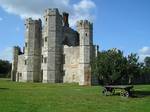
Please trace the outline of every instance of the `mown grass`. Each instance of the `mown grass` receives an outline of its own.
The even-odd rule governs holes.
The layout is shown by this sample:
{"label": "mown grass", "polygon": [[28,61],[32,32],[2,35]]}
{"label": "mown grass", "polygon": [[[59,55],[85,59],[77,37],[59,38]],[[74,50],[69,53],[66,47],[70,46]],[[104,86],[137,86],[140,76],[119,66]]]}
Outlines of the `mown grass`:
{"label": "mown grass", "polygon": [[85,86],[83,87],[76,84],[52,84],[30,83],[20,83],[12,82],[8,80],[1,79],[0,82],[0,112],[150,112],[150,85],[139,85],[135,86],[136,96],[138,97],[132,98],[123,98],[119,96],[115,95],[115,96],[105,96],[101,95],[102,87],[96,86],[88,87],[90,86]]}

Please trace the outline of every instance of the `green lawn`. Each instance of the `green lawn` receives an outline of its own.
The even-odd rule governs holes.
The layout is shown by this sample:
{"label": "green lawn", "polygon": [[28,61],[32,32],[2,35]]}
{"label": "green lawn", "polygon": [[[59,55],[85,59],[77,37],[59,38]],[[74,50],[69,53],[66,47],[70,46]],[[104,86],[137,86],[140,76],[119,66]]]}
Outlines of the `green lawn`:
{"label": "green lawn", "polygon": [[8,81],[9,80],[0,79],[0,112],[150,112],[150,85],[141,85],[135,86],[136,94],[139,97],[131,98],[123,98],[119,96],[115,95],[116,96],[103,96],[101,93],[102,87],[97,86],[87,87],[83,87],[79,86],[76,84],[51,84],[29,83],[19,83]]}

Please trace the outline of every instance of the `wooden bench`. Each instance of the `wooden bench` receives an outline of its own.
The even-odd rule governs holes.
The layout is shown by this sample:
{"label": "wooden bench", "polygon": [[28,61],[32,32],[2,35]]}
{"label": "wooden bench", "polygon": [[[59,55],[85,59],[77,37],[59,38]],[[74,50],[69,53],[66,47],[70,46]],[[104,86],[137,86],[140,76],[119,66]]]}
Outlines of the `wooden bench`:
{"label": "wooden bench", "polygon": [[120,92],[120,96],[127,97],[131,96],[132,94],[131,88],[132,89],[133,89],[133,85],[107,85],[106,87],[105,85],[102,92],[104,96],[105,95],[106,96],[115,94],[115,90],[118,89],[122,90]]}

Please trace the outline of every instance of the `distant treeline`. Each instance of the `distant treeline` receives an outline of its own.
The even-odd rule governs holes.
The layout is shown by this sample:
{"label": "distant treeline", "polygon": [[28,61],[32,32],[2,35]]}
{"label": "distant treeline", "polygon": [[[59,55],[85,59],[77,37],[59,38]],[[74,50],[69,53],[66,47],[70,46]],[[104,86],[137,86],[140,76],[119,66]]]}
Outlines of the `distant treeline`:
{"label": "distant treeline", "polygon": [[11,63],[9,61],[3,60],[0,59],[0,78],[7,78],[11,76]]}

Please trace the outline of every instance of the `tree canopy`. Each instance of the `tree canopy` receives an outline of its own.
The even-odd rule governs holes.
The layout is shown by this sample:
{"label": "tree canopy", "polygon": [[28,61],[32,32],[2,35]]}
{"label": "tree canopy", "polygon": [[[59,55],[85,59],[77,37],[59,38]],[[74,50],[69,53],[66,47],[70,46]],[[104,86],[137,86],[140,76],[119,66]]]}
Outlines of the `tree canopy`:
{"label": "tree canopy", "polygon": [[150,67],[150,57],[145,57],[144,62],[146,67]]}
{"label": "tree canopy", "polygon": [[10,76],[11,67],[11,63],[8,61],[4,60],[0,60],[0,77],[5,77]]}
{"label": "tree canopy", "polygon": [[141,65],[142,64],[138,63],[138,58],[136,54],[131,54],[126,57],[123,54],[123,52],[117,49],[111,49],[111,50],[99,52],[97,57],[94,60],[93,58],[92,67],[92,73],[98,76],[98,79],[102,81],[104,85],[105,84],[111,84],[126,83],[131,83],[133,77],[139,75],[140,73],[140,69]]}

